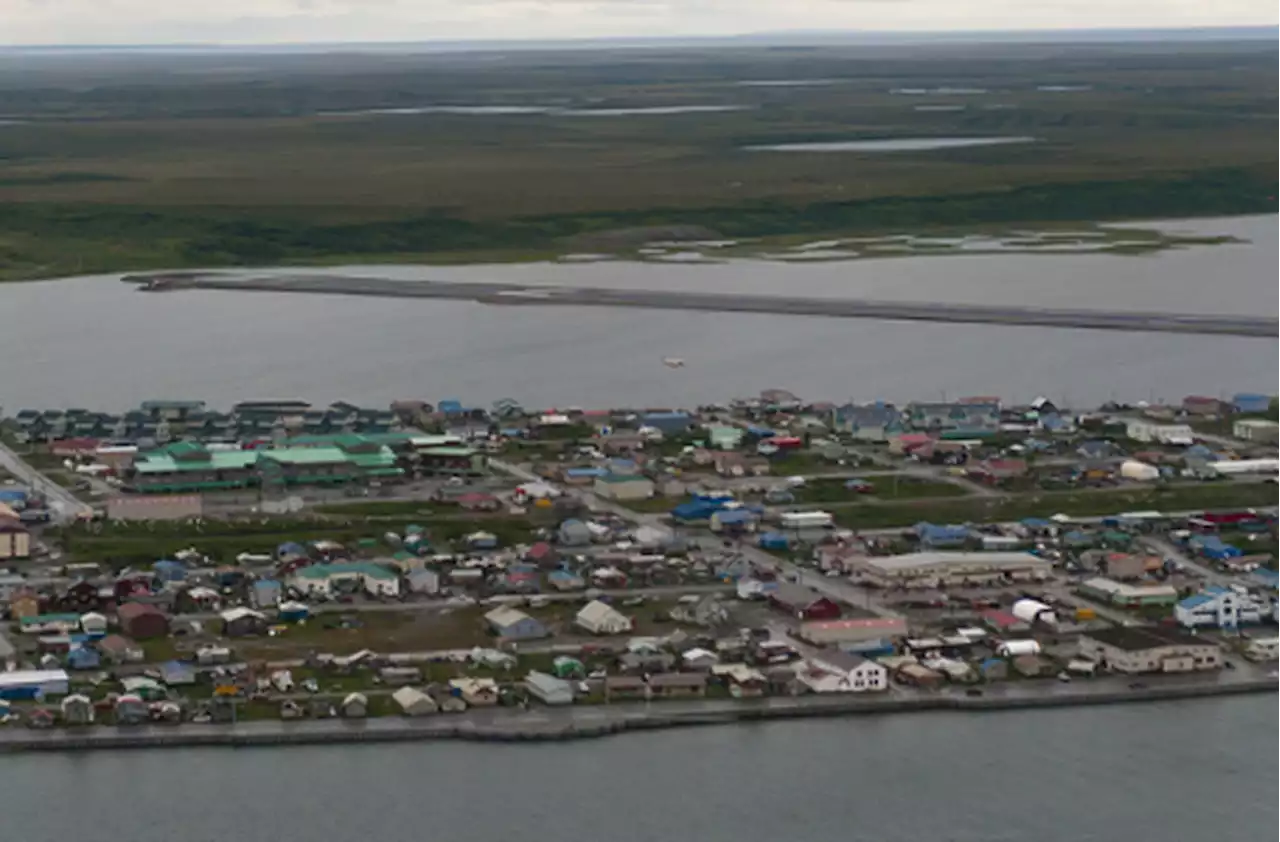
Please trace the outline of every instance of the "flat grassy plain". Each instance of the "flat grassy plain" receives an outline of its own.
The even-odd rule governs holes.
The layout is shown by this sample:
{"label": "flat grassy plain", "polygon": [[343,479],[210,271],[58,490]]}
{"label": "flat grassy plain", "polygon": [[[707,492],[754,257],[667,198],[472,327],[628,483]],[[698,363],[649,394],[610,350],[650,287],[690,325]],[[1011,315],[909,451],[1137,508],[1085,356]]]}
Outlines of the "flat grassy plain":
{"label": "flat grassy plain", "polygon": [[[0,56],[0,280],[135,269],[297,263],[513,260],[635,244],[631,231],[666,227],[673,238],[851,234],[1275,211],[1277,52],[1274,42],[1190,44],[850,46],[437,54],[21,54]],[[1027,136],[1031,143],[922,152],[868,153],[787,153],[747,151],[757,145],[864,138]],[[370,113],[438,106],[544,107],[545,113]],[[616,109],[731,105],[739,110],[620,115]],[[759,87],[743,81],[821,79],[825,84]]]}

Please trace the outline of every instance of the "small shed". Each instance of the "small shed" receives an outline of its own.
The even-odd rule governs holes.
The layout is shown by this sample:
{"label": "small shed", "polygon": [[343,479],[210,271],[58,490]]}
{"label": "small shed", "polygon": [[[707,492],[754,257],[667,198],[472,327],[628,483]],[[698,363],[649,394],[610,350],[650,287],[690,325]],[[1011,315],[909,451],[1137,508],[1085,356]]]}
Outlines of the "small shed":
{"label": "small shed", "polygon": [[142,640],[166,636],[169,630],[169,620],[166,614],[154,605],[138,602],[127,602],[117,608],[117,618],[123,632],[134,639]]}
{"label": "small shed", "polygon": [[549,637],[549,631],[541,622],[522,611],[508,606],[501,606],[486,613],[485,620],[491,632],[501,638],[512,640],[531,640]]}
{"label": "small shed", "polygon": [[64,698],[60,704],[62,719],[66,725],[84,725],[91,724],[94,720],[95,713],[93,704],[89,698],[81,694],[73,694]]}
{"label": "small shed", "polygon": [[592,634],[603,635],[623,634],[630,631],[632,626],[632,620],[601,600],[594,600],[582,608],[575,616],[575,625]]}
{"label": "small shed", "polygon": [[542,672],[531,671],[524,681],[524,686],[529,695],[550,706],[560,706],[572,704],[574,700],[574,692],[570,682]]}
{"label": "small shed", "polygon": [[417,688],[405,686],[398,689],[392,694],[392,699],[402,715],[412,717],[434,714],[440,711],[439,705],[429,694]]}
{"label": "small shed", "polygon": [[340,706],[340,712],[343,717],[348,718],[364,718],[368,713],[368,698],[359,692],[354,692],[347,695],[343,700]]}
{"label": "small shed", "polygon": [[107,630],[108,624],[107,618],[102,614],[95,612],[89,612],[81,615],[80,620],[80,628],[87,635],[94,637],[99,637],[105,635]]}
{"label": "small shed", "polygon": [[265,615],[250,608],[241,606],[223,611],[220,615],[223,625],[223,634],[228,637],[240,637],[261,634],[266,630],[267,620]]}

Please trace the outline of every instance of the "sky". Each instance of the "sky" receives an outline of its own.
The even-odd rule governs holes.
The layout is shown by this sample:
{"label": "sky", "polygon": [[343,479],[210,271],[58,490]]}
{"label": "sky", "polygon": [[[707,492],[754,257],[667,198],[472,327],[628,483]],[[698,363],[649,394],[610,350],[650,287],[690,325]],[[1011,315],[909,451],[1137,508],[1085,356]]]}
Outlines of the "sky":
{"label": "sky", "polygon": [[308,43],[315,42],[465,40],[716,35],[787,31],[959,31],[1276,25],[1277,0],[869,0],[0,0],[0,44]]}

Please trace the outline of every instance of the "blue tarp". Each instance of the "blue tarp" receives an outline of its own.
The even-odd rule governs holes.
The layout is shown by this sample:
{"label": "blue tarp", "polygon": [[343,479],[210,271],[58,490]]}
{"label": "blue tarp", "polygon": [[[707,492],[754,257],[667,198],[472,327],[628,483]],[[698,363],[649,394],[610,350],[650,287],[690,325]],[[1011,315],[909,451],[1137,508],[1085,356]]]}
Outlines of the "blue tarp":
{"label": "blue tarp", "polygon": [[678,520],[706,520],[713,514],[721,510],[724,506],[703,502],[695,501],[678,505],[671,510],[671,516]]}
{"label": "blue tarp", "polygon": [[787,535],[775,532],[770,532],[759,535],[758,544],[762,549],[777,550],[786,550],[789,546],[789,538]]}

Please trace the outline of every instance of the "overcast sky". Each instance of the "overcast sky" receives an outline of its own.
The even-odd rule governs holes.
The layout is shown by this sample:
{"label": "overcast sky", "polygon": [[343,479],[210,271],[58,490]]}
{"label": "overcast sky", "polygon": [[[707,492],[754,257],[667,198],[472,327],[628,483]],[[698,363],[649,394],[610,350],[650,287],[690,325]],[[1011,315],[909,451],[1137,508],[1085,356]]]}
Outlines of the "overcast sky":
{"label": "overcast sky", "polygon": [[413,40],[627,36],[716,35],[789,30],[850,30],[939,31],[1274,25],[1277,20],[1277,0],[0,0],[0,44],[69,44],[213,42],[409,41]]}

